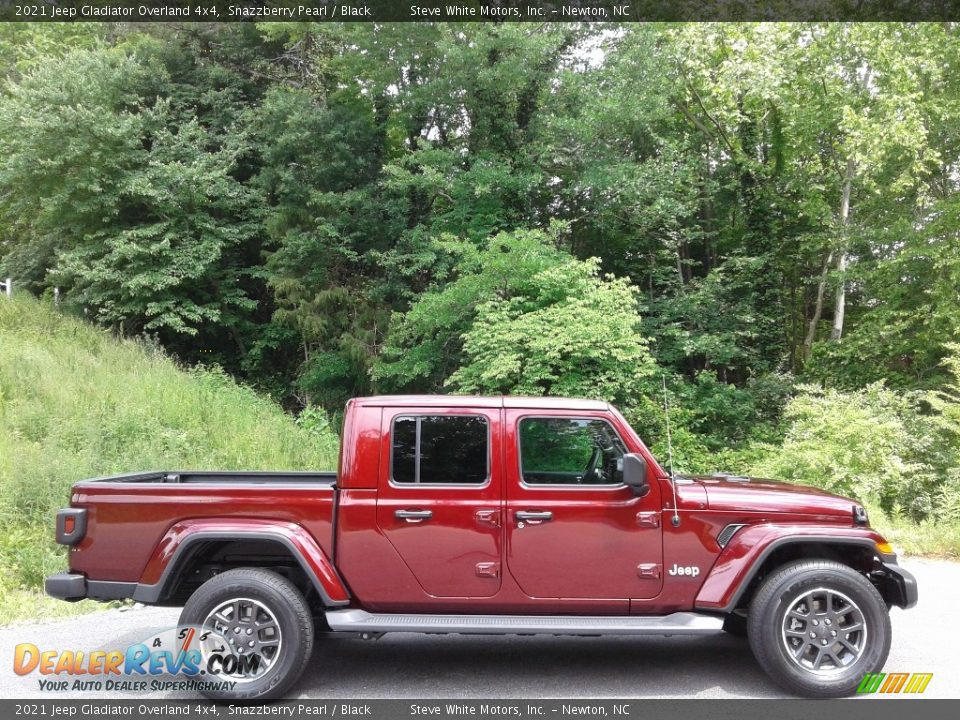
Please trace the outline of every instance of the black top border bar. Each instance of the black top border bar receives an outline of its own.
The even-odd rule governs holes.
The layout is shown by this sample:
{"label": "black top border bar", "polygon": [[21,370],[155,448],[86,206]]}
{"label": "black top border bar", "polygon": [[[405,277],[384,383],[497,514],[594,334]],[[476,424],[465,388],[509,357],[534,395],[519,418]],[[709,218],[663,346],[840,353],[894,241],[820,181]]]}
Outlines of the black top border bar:
{"label": "black top border bar", "polygon": [[477,22],[663,22],[702,21],[890,21],[912,22],[935,21],[960,21],[960,0],[446,0],[12,0],[0,0],[0,22],[97,22],[112,21],[135,22],[305,22],[417,22],[440,21]]}

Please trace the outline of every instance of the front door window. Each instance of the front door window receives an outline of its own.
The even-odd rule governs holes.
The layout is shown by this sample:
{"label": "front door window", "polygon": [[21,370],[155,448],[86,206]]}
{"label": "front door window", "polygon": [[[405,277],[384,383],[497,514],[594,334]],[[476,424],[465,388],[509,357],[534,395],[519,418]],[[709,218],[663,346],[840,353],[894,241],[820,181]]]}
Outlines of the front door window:
{"label": "front door window", "polygon": [[519,423],[522,482],[531,485],[620,485],[623,481],[623,457],[626,451],[622,440],[607,422],[597,419],[555,418],[525,418]]}

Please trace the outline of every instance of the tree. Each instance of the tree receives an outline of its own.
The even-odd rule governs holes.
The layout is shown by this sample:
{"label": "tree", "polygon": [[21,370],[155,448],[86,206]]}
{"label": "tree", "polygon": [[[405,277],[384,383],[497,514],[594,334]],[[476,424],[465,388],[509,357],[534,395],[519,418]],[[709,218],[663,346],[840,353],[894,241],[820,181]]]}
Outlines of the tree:
{"label": "tree", "polygon": [[847,268],[851,252],[851,205],[858,186],[867,193],[876,192],[883,176],[889,192],[914,194],[926,171],[924,165],[929,153],[926,128],[923,122],[921,76],[932,62],[931,53],[940,32],[895,25],[827,25],[813,30],[801,67],[809,79],[798,87],[797,106],[817,115],[797,128],[817,135],[797,138],[799,146],[813,142],[823,151],[823,170],[832,174],[836,191],[834,237],[827,246],[817,287],[817,298],[804,343],[805,355],[809,356],[816,335],[831,265],[835,263],[837,278],[830,340],[838,341],[843,335],[847,300]]}
{"label": "tree", "polygon": [[443,283],[421,295],[406,312],[396,314],[391,321],[390,331],[373,374],[382,387],[392,390],[441,390],[447,380],[463,363],[463,341],[478,316],[480,306],[497,298],[506,299],[531,295],[536,292],[538,274],[561,265],[570,258],[555,247],[564,227],[557,224],[549,234],[539,231],[522,231],[500,234],[490,239],[486,246],[479,250],[470,243],[448,238],[437,241],[434,246],[437,255],[445,253],[454,258],[450,276]]}
{"label": "tree", "polygon": [[497,297],[479,305],[474,325],[464,334],[464,363],[444,384],[462,392],[486,394],[555,395],[604,399],[626,407],[634,405],[658,373],[641,330],[641,320],[637,310],[637,291],[624,280],[600,275],[598,260],[569,260],[531,276],[528,291],[509,298]]}
{"label": "tree", "polygon": [[598,260],[578,261],[555,249],[556,237],[563,227],[555,227],[553,237],[537,231],[498,235],[479,253],[466,243],[452,244],[451,249],[461,254],[452,279],[442,289],[424,294],[407,313],[395,317],[390,340],[374,373],[379,381],[400,384],[430,383],[427,388],[447,387],[462,392],[602,397],[628,407],[637,403],[645,383],[656,374],[656,367],[641,332],[641,320],[637,310],[637,292],[626,280],[601,275]]}
{"label": "tree", "polygon": [[[68,287],[68,301],[91,309],[100,321],[122,327],[129,335],[145,331],[196,335],[203,324],[237,325],[237,316],[254,309],[255,303],[244,290],[243,282],[250,272],[237,251],[257,236],[259,228],[254,216],[255,196],[231,176],[236,154],[244,151],[243,145],[211,151],[209,134],[196,122],[181,125],[175,134],[164,129],[151,133],[149,150],[139,163],[119,178],[117,194],[104,210],[117,219],[105,227],[92,228],[72,247],[61,249],[52,280]],[[246,352],[241,339],[237,338],[237,352]]]}
{"label": "tree", "polygon": [[0,77],[17,78],[37,66],[52,59],[59,58],[75,49],[90,49],[106,46],[109,35],[109,25],[96,23],[44,22],[2,22],[0,26]]}
{"label": "tree", "polygon": [[[130,333],[156,332],[175,347],[177,335],[196,335],[204,326],[221,325],[234,330],[255,305],[245,285],[250,275],[246,250],[257,239],[256,198],[233,174],[246,148],[242,136],[220,138],[195,118],[174,109],[171,99],[163,97],[172,81],[161,62],[112,49],[72,52],[62,60],[44,64],[27,74],[0,102],[0,150],[7,159],[0,171],[0,216],[15,238],[23,238],[4,258],[4,265],[36,290],[56,284],[64,288],[67,302],[88,309],[94,318]],[[235,352],[244,353],[243,341],[235,334]]]}
{"label": "tree", "polygon": [[277,301],[272,322],[294,329],[299,338],[298,392],[304,403],[321,402],[330,407],[341,405],[348,397],[369,390],[368,370],[390,312],[379,306],[373,293],[371,252],[388,246],[392,225],[378,206],[373,183],[380,169],[383,138],[370,104],[360,97],[346,92],[322,99],[304,90],[280,87],[267,94],[252,123],[252,132],[261,151],[255,184],[265,195],[264,223],[269,245],[264,273]]}

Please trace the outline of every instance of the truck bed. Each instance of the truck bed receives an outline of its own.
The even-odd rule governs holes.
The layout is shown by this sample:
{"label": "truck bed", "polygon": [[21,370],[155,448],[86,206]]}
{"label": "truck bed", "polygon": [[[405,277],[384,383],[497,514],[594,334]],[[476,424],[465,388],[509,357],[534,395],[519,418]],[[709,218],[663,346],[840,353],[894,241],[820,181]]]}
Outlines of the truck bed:
{"label": "truck bed", "polygon": [[71,570],[102,580],[128,582],[153,582],[157,579],[141,577],[151,556],[164,545],[164,538],[177,523],[203,517],[258,519],[292,523],[306,529],[328,556],[333,553],[333,525],[337,493],[335,472],[218,472],[182,471],[154,471],[110,476],[82,481],[73,486],[71,507],[86,509],[87,532],[71,553]]}

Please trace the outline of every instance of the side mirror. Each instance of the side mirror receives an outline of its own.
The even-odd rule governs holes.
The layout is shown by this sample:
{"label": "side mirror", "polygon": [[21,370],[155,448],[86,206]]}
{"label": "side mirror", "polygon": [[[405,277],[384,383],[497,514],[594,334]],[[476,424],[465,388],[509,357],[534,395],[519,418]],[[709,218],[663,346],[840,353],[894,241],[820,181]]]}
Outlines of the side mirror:
{"label": "side mirror", "polygon": [[642,497],[650,490],[647,478],[647,462],[645,458],[637,453],[623,455],[623,480],[625,484],[631,488],[635,496]]}

